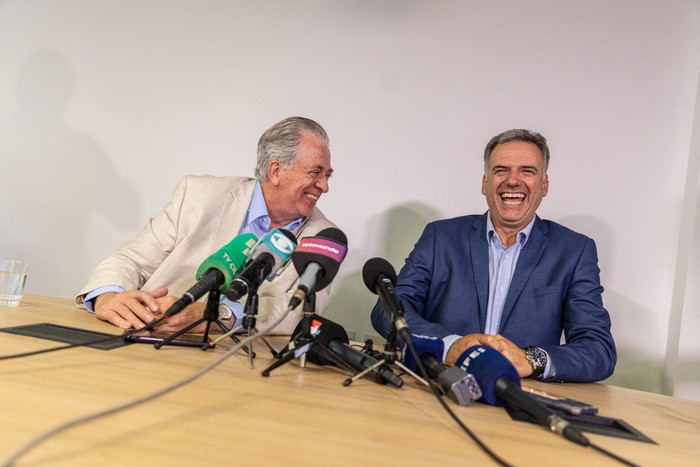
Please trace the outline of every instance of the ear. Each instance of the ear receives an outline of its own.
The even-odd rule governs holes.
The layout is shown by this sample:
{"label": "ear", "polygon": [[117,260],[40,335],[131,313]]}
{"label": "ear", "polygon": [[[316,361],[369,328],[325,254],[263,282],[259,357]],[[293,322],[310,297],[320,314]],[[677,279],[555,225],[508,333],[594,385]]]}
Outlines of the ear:
{"label": "ear", "polygon": [[278,185],[280,180],[281,174],[281,165],[279,161],[273,160],[268,165],[268,180],[274,185]]}
{"label": "ear", "polygon": [[482,195],[486,195],[486,184],[487,180],[486,178],[486,174],[484,174],[482,178],[482,186],[481,191]]}
{"label": "ear", "polygon": [[546,173],[543,180],[543,187],[542,196],[544,197],[546,196],[548,192],[549,184],[548,176]]}

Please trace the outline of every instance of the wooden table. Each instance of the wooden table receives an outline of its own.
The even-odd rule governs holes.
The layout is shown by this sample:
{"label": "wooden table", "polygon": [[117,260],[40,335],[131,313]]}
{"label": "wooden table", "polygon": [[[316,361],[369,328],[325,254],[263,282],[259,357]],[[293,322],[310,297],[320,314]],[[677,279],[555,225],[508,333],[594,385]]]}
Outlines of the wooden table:
{"label": "wooden table", "polygon": [[[379,385],[364,379],[344,388],[345,375],[338,370],[309,364],[303,369],[296,360],[277,369],[266,379],[260,374],[273,357],[258,343],[255,368],[250,370],[246,355],[238,353],[196,381],[150,402],[64,431],[28,452],[16,465],[48,466],[147,465],[401,465],[495,465],[459,428],[430,393],[405,376],[402,389]],[[211,350],[168,346],[156,351],[152,345],[136,344],[105,351],[82,347],[0,362],[0,411],[3,421],[0,436],[0,460],[4,461],[34,438],[65,422],[136,399],[175,383],[223,355],[233,344],[223,343]],[[700,465],[700,403],[601,384],[550,384],[530,382],[527,384],[598,405],[601,415],[622,419],[658,443],[654,444],[589,434],[593,442],[639,465]],[[533,424],[512,421],[504,409],[476,403],[463,407],[447,401],[457,414],[489,447],[509,463],[521,466],[564,465],[620,465],[589,448],[582,448]],[[18,308],[0,307],[0,328],[45,322],[117,334],[119,330],[76,307],[68,300],[27,294]],[[2,332],[0,336],[0,356],[57,346],[56,342]],[[280,349],[288,339],[277,338],[272,340]]]}

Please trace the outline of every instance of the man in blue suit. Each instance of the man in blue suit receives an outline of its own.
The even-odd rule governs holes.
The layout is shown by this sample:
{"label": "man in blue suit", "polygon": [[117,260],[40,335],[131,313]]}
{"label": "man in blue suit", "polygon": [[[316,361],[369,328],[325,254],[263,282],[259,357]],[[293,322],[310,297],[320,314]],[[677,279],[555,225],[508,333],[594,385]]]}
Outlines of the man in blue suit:
{"label": "man in blue suit", "polygon": [[[486,214],[466,216],[429,223],[407,259],[397,278],[396,291],[402,301],[412,334],[439,337],[445,342],[444,363],[452,366],[463,351],[476,344],[493,347],[509,359],[521,376],[553,381],[594,382],[612,375],[616,361],[616,349],[610,330],[610,317],[603,305],[596,246],[593,240],[553,222],[540,219],[535,213],[548,190],[547,170],[550,156],[546,140],[541,134],[515,128],[495,136],[485,148],[482,187],[489,209]],[[376,330],[386,337],[391,320],[379,300],[372,312],[372,323]]]}

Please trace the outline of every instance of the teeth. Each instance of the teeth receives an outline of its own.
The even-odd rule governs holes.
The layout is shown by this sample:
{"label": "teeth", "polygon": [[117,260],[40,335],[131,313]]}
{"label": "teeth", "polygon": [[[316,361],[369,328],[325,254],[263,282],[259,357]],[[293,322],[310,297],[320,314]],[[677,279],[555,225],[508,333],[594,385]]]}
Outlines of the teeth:
{"label": "teeth", "polygon": [[320,198],[318,196],[311,194],[307,194],[306,196],[311,199],[315,201],[316,201]]}
{"label": "teeth", "polygon": [[513,198],[522,199],[524,198],[524,194],[520,193],[502,193],[501,196],[503,198]]}

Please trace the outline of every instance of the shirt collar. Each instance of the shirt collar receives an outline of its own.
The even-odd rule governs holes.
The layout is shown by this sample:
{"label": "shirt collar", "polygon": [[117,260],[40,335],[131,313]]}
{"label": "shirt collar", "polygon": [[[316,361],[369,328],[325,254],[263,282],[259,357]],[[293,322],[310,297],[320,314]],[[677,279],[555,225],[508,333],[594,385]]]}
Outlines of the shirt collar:
{"label": "shirt collar", "polygon": [[[528,239],[533,228],[536,216],[533,216],[533,218],[522,230],[518,232],[517,237],[517,242],[522,250]],[[494,238],[500,242],[496,233],[490,217],[490,212],[487,212],[487,241],[490,246]]]}
{"label": "shirt collar", "polygon": [[[251,228],[251,224],[255,223],[267,232],[270,230],[270,219],[267,207],[263,193],[260,181],[258,180],[255,185],[252,198],[249,207],[246,222],[244,228],[249,229]],[[288,230],[292,230],[298,227],[304,218],[299,218],[282,227]]]}

